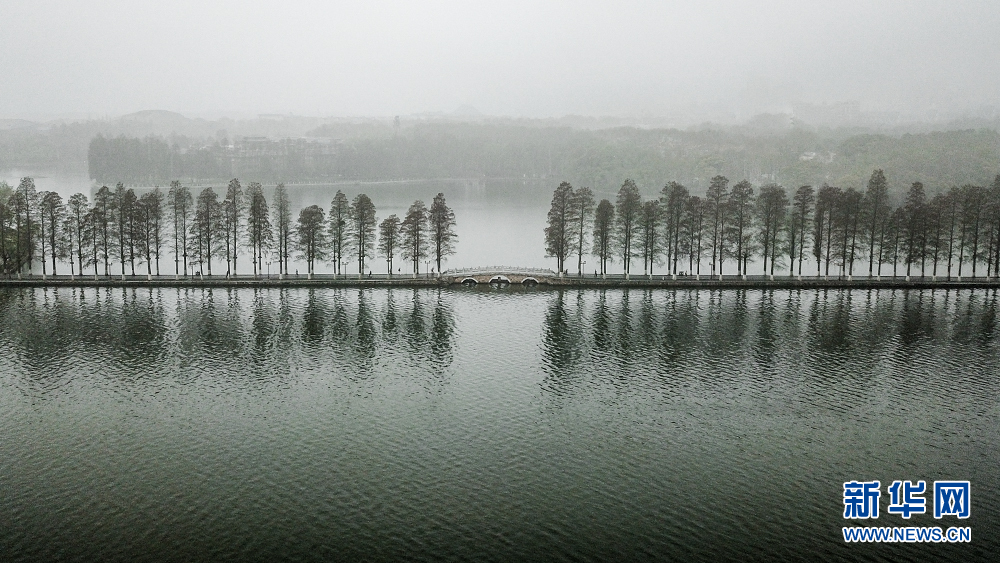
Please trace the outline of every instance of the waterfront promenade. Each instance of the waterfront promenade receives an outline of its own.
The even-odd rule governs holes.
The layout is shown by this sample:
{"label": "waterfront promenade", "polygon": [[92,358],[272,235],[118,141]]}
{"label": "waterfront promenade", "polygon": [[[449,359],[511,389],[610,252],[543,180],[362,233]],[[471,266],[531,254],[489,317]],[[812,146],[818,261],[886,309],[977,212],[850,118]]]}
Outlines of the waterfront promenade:
{"label": "waterfront promenade", "polygon": [[609,274],[605,276],[567,274],[561,276],[549,270],[531,270],[519,272],[512,269],[498,269],[492,272],[477,268],[473,274],[470,270],[446,271],[439,275],[389,275],[385,274],[343,275],[321,274],[280,276],[276,274],[269,275],[209,276],[172,276],[121,275],[103,276],[35,275],[0,279],[0,287],[166,287],[189,288],[342,287],[489,287],[505,289],[524,287],[535,288],[630,288],[743,289],[819,289],[830,288],[877,289],[1000,288],[1000,278],[983,276],[963,278],[886,276],[877,277],[859,276],[801,276],[725,275],[720,278],[705,276],[637,275]]}

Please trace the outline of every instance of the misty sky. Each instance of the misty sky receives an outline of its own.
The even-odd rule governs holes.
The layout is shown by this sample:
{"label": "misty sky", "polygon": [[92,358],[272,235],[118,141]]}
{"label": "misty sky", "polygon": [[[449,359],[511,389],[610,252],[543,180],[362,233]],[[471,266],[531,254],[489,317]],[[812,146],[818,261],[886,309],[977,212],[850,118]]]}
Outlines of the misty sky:
{"label": "misty sky", "polygon": [[636,2],[632,3],[538,2],[276,2],[265,8],[254,2],[56,2],[0,1],[0,117],[110,116],[146,109],[167,109],[195,116],[285,113],[324,116],[377,116],[452,111],[467,104],[483,114],[534,117],[581,115],[669,115],[680,112],[727,113],[737,115],[786,110],[793,101],[824,102],[860,99],[863,109],[904,111],[917,114],[969,112],[1000,103],[1000,2]]}

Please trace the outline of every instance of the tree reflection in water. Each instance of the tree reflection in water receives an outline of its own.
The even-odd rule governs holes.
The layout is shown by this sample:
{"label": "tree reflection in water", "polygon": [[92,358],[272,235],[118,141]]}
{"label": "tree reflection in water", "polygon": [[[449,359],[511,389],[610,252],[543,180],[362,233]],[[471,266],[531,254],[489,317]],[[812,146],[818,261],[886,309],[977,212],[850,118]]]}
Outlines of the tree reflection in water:
{"label": "tree reflection in water", "polygon": [[[649,388],[653,381],[720,383],[762,382],[776,376],[789,380],[841,380],[845,377],[866,378],[881,369],[898,377],[898,363],[887,364],[879,358],[913,359],[946,357],[971,347],[988,360],[982,370],[996,365],[997,291],[836,291],[727,291],[633,290],[619,290],[554,292],[548,297],[542,333],[543,368],[547,376],[546,388],[559,393],[567,382],[615,386],[615,380],[630,376],[639,388]],[[647,380],[637,380],[632,376],[647,376]]]}
{"label": "tree reflection in water", "polygon": [[[126,381],[131,373],[174,373],[177,378],[232,376],[234,370],[258,381],[288,377],[292,355],[300,349],[299,362],[316,362],[315,368],[344,370],[356,376],[371,372],[389,357],[418,366],[418,370],[446,371],[453,359],[456,329],[453,309],[447,297],[438,290],[387,291],[364,289],[229,289],[62,288],[0,291],[0,339],[19,359],[26,380],[41,392],[61,386],[76,372],[112,374]],[[108,370],[96,365],[76,365],[72,359],[75,351],[83,351],[86,358],[99,358]],[[65,366],[62,371],[52,371],[53,362]],[[340,362],[322,361],[329,353]]]}
{"label": "tree reflection in water", "polygon": [[988,369],[996,363],[997,291],[865,291],[788,291],[576,290],[512,294],[500,299],[440,289],[205,289],[63,288],[0,291],[0,342],[30,392],[57,389],[78,373],[105,373],[126,385],[134,377],[175,379],[248,377],[258,382],[281,381],[302,370],[336,371],[360,382],[390,363],[438,384],[453,365],[460,328],[454,308],[484,298],[483,307],[519,307],[528,315],[540,313],[541,369],[553,391],[565,384],[607,385],[626,391],[658,380],[660,390],[690,381],[720,387],[772,380],[834,381],[849,377],[868,378],[880,370],[902,378],[901,370],[926,368],[921,362],[945,362],[957,354],[975,354],[975,364],[957,357],[953,364]]}

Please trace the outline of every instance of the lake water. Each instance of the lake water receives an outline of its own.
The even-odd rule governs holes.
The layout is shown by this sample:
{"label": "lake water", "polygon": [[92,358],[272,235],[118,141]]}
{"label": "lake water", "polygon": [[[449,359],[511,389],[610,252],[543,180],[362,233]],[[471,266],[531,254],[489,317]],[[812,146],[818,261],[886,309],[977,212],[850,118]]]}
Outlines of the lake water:
{"label": "lake water", "polygon": [[[273,560],[663,560],[801,559],[974,561],[992,558],[999,548],[1000,363],[996,291],[646,291],[278,289],[259,290],[58,288],[0,291],[0,559],[104,561]],[[971,526],[972,544],[844,544],[840,527],[860,523],[843,519],[843,482],[857,479],[882,481],[882,515],[867,526]],[[971,480],[972,516],[967,520],[886,514],[889,481]]]}

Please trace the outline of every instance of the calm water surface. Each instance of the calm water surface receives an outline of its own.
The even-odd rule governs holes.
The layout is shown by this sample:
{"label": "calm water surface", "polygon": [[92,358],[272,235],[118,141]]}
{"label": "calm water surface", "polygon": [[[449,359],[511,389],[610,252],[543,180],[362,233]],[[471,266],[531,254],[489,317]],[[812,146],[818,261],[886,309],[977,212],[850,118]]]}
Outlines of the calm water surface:
{"label": "calm water surface", "polygon": [[[0,291],[0,560],[428,560],[801,559],[974,561],[998,553],[1000,385],[996,291],[740,291],[282,290],[64,289]],[[959,521],[887,515],[885,485],[894,480],[969,479],[972,483],[971,545],[844,545],[842,483],[854,479],[880,479],[884,488],[880,526],[959,525]]]}

